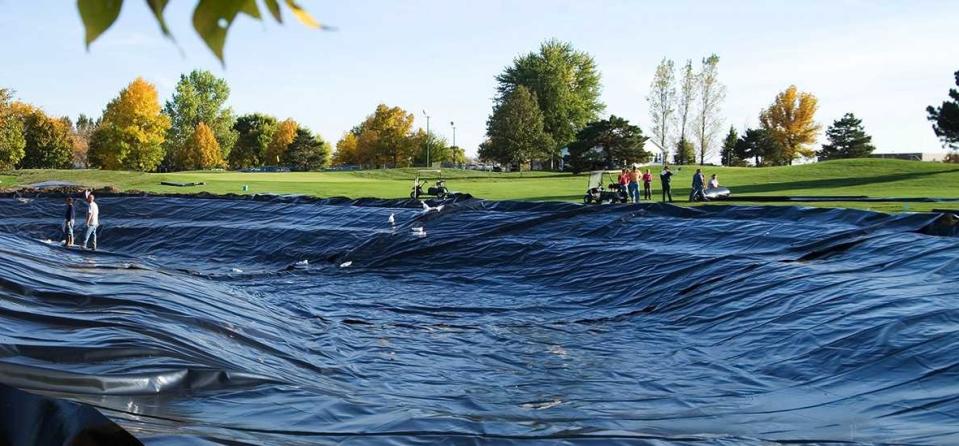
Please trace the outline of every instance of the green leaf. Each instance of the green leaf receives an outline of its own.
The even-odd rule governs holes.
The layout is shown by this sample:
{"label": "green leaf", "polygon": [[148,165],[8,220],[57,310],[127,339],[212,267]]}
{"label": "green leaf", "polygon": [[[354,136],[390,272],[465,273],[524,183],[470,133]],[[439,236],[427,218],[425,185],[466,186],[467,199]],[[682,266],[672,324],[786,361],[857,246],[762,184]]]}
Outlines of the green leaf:
{"label": "green leaf", "polygon": [[267,8],[273,16],[277,22],[282,23],[282,16],[280,6],[278,0],[265,0]]}
{"label": "green leaf", "polygon": [[233,21],[240,12],[242,12],[255,18],[260,18],[259,10],[254,0],[200,0],[194,11],[193,18],[193,27],[210,49],[222,63],[224,61],[223,50],[227,33]]}
{"label": "green leaf", "polygon": [[85,41],[87,47],[112,25],[119,15],[122,6],[123,0],[77,0],[77,6],[85,28]]}
{"label": "green leaf", "polygon": [[259,20],[261,17],[258,7],[255,0],[246,0],[243,5],[240,12],[241,12]]}
{"label": "green leaf", "polygon": [[147,5],[153,13],[164,35],[171,38],[171,35],[163,15],[165,8],[168,4],[168,0],[146,0]]}

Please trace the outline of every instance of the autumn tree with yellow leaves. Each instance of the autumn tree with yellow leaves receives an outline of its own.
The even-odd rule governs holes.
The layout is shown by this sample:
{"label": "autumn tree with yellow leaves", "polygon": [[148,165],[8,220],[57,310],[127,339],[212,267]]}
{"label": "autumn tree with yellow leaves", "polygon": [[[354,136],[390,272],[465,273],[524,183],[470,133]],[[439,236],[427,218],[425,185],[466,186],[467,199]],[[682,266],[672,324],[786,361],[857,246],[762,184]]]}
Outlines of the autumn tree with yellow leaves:
{"label": "autumn tree with yellow leaves", "polygon": [[784,91],[778,94],[774,102],[765,110],[761,112],[760,117],[762,128],[768,131],[772,139],[781,146],[782,151],[781,160],[776,160],[776,164],[791,164],[796,158],[813,156],[816,152],[809,146],[815,143],[821,126],[814,121],[814,115],[818,108],[818,102],[816,97],[810,93],[798,91],[796,85],[792,85]]}
{"label": "autumn tree with yellow leaves", "polygon": [[334,156],[334,162],[338,164],[357,164],[367,167],[385,166],[402,167],[407,167],[411,165],[417,149],[417,140],[412,129],[414,118],[412,114],[399,107],[390,107],[384,104],[380,104],[373,113],[343,138],[337,145],[337,152]]}
{"label": "autumn tree with yellow leaves", "polygon": [[91,165],[104,169],[113,170],[123,169],[142,171],[154,171],[164,157],[163,144],[166,132],[171,125],[169,117],[162,114],[156,89],[152,84],[138,77],[120,92],[119,96],[107,105],[99,126],[91,137],[88,158]]}
{"label": "autumn tree with yellow leaves", "polygon": [[343,165],[362,164],[357,152],[357,135],[353,132],[348,132],[336,143],[336,150],[333,155],[332,164],[337,165]]}
{"label": "autumn tree with yellow leaves", "polygon": [[222,155],[219,143],[216,138],[215,134],[209,126],[202,122],[197,124],[184,146],[178,153],[181,158],[177,160],[177,164],[188,170],[202,170],[221,167],[225,165]]}
{"label": "autumn tree with yellow leaves", "polygon": [[296,137],[298,126],[297,122],[288,118],[278,124],[277,128],[270,143],[267,147],[263,161],[263,165],[280,165],[286,158],[287,149]]}

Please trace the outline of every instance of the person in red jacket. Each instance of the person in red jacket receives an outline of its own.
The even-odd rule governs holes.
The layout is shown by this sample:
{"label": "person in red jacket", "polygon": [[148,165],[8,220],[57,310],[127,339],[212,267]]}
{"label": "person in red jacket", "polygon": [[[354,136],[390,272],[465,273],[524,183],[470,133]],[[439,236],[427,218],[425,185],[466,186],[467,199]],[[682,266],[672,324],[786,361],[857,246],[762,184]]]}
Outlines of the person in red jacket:
{"label": "person in red jacket", "polygon": [[647,168],[642,176],[643,186],[644,187],[643,194],[644,198],[651,201],[651,184],[653,178],[651,174],[650,169]]}

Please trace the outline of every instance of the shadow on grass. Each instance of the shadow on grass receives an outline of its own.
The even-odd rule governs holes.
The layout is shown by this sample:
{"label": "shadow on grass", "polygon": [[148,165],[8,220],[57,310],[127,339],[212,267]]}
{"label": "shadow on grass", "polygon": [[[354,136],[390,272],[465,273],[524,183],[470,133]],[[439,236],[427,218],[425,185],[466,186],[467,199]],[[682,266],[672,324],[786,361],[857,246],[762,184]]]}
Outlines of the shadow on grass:
{"label": "shadow on grass", "polygon": [[837,178],[761,184],[736,186],[732,188],[735,194],[763,193],[804,189],[828,189],[872,185],[914,179],[927,176],[959,172],[959,168],[939,171],[907,173],[903,174]]}

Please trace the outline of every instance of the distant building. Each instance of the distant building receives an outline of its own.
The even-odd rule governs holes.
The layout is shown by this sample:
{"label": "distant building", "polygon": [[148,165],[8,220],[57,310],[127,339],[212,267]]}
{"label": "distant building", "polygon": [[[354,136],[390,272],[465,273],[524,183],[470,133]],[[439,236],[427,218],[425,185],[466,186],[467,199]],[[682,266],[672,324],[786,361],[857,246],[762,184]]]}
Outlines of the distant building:
{"label": "distant building", "polygon": [[934,162],[943,162],[946,156],[946,153],[940,152],[905,152],[903,153],[874,153],[869,156],[872,158],[895,159],[919,161]]}

